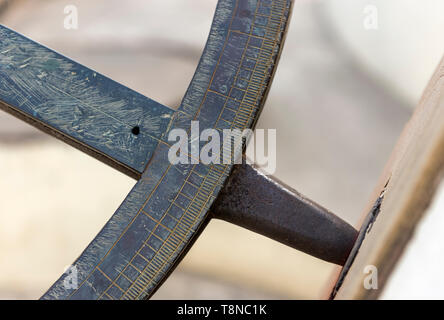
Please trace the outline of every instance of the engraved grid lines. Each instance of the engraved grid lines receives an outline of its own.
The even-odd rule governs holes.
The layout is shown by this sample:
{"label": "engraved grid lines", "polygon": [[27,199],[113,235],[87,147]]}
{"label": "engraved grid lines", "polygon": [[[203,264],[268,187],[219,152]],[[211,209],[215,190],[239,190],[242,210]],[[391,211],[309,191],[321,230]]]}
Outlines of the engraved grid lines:
{"label": "engraved grid lines", "polygon": [[[199,221],[199,217],[206,212],[206,207],[211,198],[214,198],[214,191],[217,187],[221,187],[224,180],[229,174],[231,166],[227,165],[212,165],[199,187],[189,182],[190,176],[195,173],[196,165],[191,169],[181,188],[167,210],[160,219],[155,219],[141,209],[142,214],[150,217],[156,225],[147,238],[136,252],[125,268],[113,281],[98,267],[97,268],[111,283],[100,298],[115,299],[112,295],[108,293],[109,289],[116,287],[122,292],[123,298],[139,298],[144,292],[162,272],[165,265],[170,262],[170,257],[181,249],[185,241],[192,233],[192,229]],[[259,25],[265,30],[263,37],[258,37],[252,34],[256,26],[252,24],[250,33],[242,55],[241,61],[230,89],[230,93],[226,96],[217,92],[226,98],[225,104],[219,115],[218,121],[226,108],[236,113],[231,126],[242,129],[247,127],[252,120],[253,113],[258,107],[258,97],[263,94],[266,87],[268,71],[274,64],[274,56],[281,33],[283,20],[287,1],[273,1],[269,16],[260,13],[260,17],[267,16],[266,22]],[[247,57],[246,53],[252,38],[261,38],[262,42],[257,52],[257,59],[251,56]],[[188,183],[197,189],[193,198],[182,193],[182,189]],[[125,291],[116,284],[120,277],[132,283],[129,288]],[[123,273],[129,266],[138,272],[137,278],[133,280]],[[180,194],[191,201],[186,208],[180,206],[176,201]],[[243,92],[242,99],[236,100],[229,96],[234,87]],[[132,264],[133,260],[139,257],[144,260],[147,264],[143,270]],[[150,245],[150,240],[153,236],[163,242],[157,250]],[[174,205],[183,212],[179,219],[169,214]],[[160,227],[166,230],[168,234],[165,241],[154,232]],[[151,259],[144,256],[141,251],[145,246],[155,252]],[[161,223],[167,216],[176,222],[172,229]],[[244,59],[256,60],[253,68],[242,67]],[[231,109],[226,105],[229,100],[240,102],[239,109]],[[245,80],[245,88],[235,87],[239,79]],[[259,2],[257,6],[254,22],[256,22],[258,9],[263,4]],[[227,36],[232,32],[237,32],[230,30]],[[208,87],[207,92],[212,92]],[[244,76],[249,74],[248,79]],[[158,189],[156,187],[152,194]],[[147,200],[142,208],[147,204]]]}
{"label": "engraved grid lines", "polygon": [[[140,289],[147,288],[154,279],[154,278],[160,271],[163,266],[168,260],[167,260],[171,255],[174,252],[169,252],[170,253],[166,258],[163,264],[163,265],[157,265],[157,269],[155,274],[151,274],[149,278],[148,279],[143,276],[145,275],[141,275],[142,280],[148,281],[150,277],[151,278],[149,283],[147,284],[142,284],[144,283],[139,284],[138,285],[137,280],[133,286],[133,288],[137,290],[134,290],[134,295],[132,291],[127,292],[127,297],[131,298],[135,298],[139,296],[143,292],[140,292]],[[192,202],[189,207],[188,209],[191,214],[187,215],[184,215],[185,216],[181,218],[186,222],[188,222],[188,230],[190,230],[192,225],[196,222],[196,219],[199,215],[203,208],[203,203],[197,204],[194,202]],[[273,30],[275,35],[274,37],[275,37],[273,45],[275,45],[278,40],[279,34],[275,34],[281,30],[277,29]],[[261,80],[262,80],[262,82],[266,81],[266,75],[265,73],[266,69],[259,69],[259,72],[261,72],[263,76]],[[242,122],[241,127],[245,127],[247,122],[247,121],[252,120],[247,117],[243,123]],[[211,191],[209,190],[208,189],[205,195],[202,200],[206,198],[211,195]],[[250,117],[254,109],[250,107],[246,112],[250,114]],[[197,208],[195,212],[192,211],[192,204],[196,204]],[[207,177],[207,178],[210,177],[213,172],[211,169]],[[185,221],[186,217],[187,216],[189,216],[190,220],[189,221]],[[199,199],[199,191],[196,195],[196,199]],[[260,94],[257,89],[255,91],[257,96]],[[269,55],[273,53],[273,51],[269,49]],[[239,116],[239,111],[243,110],[242,109],[241,107],[238,111],[237,116]],[[202,185],[203,188],[205,188],[205,181]],[[214,185],[214,181],[212,184],[210,181],[210,186]],[[243,99],[247,101],[248,104],[248,95],[246,100],[245,98]],[[225,166],[224,171],[225,171],[228,166]],[[139,294],[135,296],[136,292],[139,292]],[[283,12],[285,8],[284,5],[282,10]],[[197,211],[200,207],[201,211]],[[268,64],[271,66],[272,64],[273,63]],[[253,91],[255,87],[253,85]],[[220,178],[222,176],[219,176],[219,180]],[[167,255],[169,253],[167,252],[166,252]],[[217,174],[216,177],[214,178],[217,178]],[[167,242],[166,240],[165,245]],[[239,65],[242,66],[242,64]],[[265,43],[264,41],[263,44]],[[221,113],[222,114],[223,110]]]}
{"label": "engraved grid lines", "polygon": [[[188,225],[189,230],[194,223],[195,223],[196,219],[190,219],[192,221],[188,221],[189,227]],[[208,196],[211,195],[211,190],[207,190],[207,191],[205,195],[202,200],[204,200],[206,197],[208,200]],[[197,218],[198,217],[200,212],[196,210],[194,213],[195,218]],[[197,204],[197,208],[202,210],[202,204]],[[199,199],[199,191],[196,195],[196,198]],[[209,176],[210,176],[212,172],[210,169]],[[205,187],[205,183],[202,185],[204,189]],[[210,183],[210,185],[214,185],[214,181],[213,183]],[[190,208],[192,209],[192,203],[191,205],[190,203]],[[188,210],[192,213],[194,212],[192,210]],[[226,170],[227,166],[225,166],[224,171]],[[192,218],[193,218],[192,215],[187,215],[189,216]],[[223,111],[223,109],[220,114],[221,115]],[[183,220],[186,222],[188,222],[184,220],[186,219]],[[158,273],[160,271],[159,269]],[[220,180],[220,177],[219,178]]]}

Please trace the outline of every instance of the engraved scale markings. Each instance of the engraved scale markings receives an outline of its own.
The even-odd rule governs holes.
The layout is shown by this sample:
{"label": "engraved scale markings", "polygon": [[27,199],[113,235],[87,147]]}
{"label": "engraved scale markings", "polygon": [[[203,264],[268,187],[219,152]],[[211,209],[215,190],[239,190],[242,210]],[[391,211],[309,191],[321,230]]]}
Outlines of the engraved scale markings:
{"label": "engraved scale markings", "polygon": [[[69,298],[74,299],[137,299],[149,297],[179,259],[190,241],[198,232],[210,207],[231,171],[232,166],[224,164],[210,165],[196,164],[172,166],[168,161],[168,145],[160,143],[156,148],[145,172],[115,214],[74,264],[78,269],[79,288],[74,290],[66,289],[63,284],[68,275],[63,275],[42,298],[47,299]],[[226,129],[223,119],[234,128],[242,130],[253,126],[259,114],[278,56],[290,9],[291,0],[252,0],[246,1],[220,0],[216,12],[209,38],[200,63],[180,108],[173,116],[170,128],[184,128],[189,130],[190,120],[195,119],[204,124],[200,129],[209,128]],[[236,87],[237,79],[246,78],[243,88]],[[251,53],[250,44],[259,49]],[[225,110],[235,113],[229,117]]]}

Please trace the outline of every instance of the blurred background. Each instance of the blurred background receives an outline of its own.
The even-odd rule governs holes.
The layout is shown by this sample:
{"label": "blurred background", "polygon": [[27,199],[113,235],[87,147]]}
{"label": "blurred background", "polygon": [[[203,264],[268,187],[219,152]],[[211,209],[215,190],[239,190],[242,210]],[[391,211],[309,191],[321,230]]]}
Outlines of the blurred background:
{"label": "blurred background", "polygon": [[[296,0],[286,44],[270,95],[257,127],[277,129],[277,177],[330,210],[356,226],[380,174],[402,129],[444,52],[444,35],[443,2],[439,0]],[[1,112],[0,121],[0,299],[34,299],[40,296],[78,256],[120,204],[135,182],[117,171]],[[0,23],[17,31],[170,107],[178,106],[191,79],[208,35],[217,0],[126,0],[69,0],[0,0]],[[162,299],[244,299],[316,299],[325,294],[334,266],[227,223],[213,220],[177,269],[153,298]],[[64,29],[64,7],[73,4],[78,8],[78,30]]]}

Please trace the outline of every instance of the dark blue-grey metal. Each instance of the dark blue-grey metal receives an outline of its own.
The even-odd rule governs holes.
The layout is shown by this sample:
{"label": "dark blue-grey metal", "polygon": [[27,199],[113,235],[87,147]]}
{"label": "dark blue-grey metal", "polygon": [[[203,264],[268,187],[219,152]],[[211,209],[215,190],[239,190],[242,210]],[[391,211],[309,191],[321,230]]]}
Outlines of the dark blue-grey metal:
{"label": "dark blue-grey metal", "polygon": [[275,178],[266,176],[249,165],[244,164],[235,166],[213,205],[211,209],[212,217],[224,220],[258,233],[301,251],[324,260],[340,265],[345,265],[359,232],[350,225],[329,211],[291,188]]}
{"label": "dark blue-grey metal", "polygon": [[[200,129],[214,128],[220,131],[224,129],[244,129],[254,127],[268,92],[282,46],[292,4],[292,0],[219,0],[209,37],[199,65],[178,111],[174,112],[50,51],[32,52],[29,56],[54,54],[54,60],[46,60],[41,68],[46,74],[39,74],[39,62],[14,60],[15,55],[8,55],[9,50],[16,50],[17,54],[26,54],[27,50],[46,50],[5,28],[1,28],[1,43],[19,39],[16,45],[1,50],[0,99],[6,101],[4,108],[30,121],[38,121],[40,125],[53,128],[75,144],[83,144],[113,162],[115,158],[136,176],[140,172],[144,173],[117,211],[72,266],[79,286],[74,288],[68,279],[73,274],[64,274],[48,291],[42,299],[142,299],[150,296],[176,265],[205,223],[208,212],[232,169],[230,164],[191,164],[173,165],[168,160],[169,143],[167,139],[169,129],[181,128],[190,131],[191,120],[199,120]],[[21,90],[30,90],[28,83],[21,81],[17,74],[30,81],[22,72],[28,68],[38,78],[31,88],[35,96],[32,100]],[[46,115],[46,103],[53,103],[51,110],[67,106],[70,111],[58,110],[58,114]],[[59,103],[48,98],[53,94],[64,96],[59,90],[69,93],[72,98],[62,97]],[[134,160],[125,150],[138,153]],[[131,132],[137,125],[140,131],[138,136]],[[58,82],[52,78],[66,71]],[[14,89],[22,95],[14,95],[8,100]],[[87,124],[90,118],[92,127],[81,127]],[[10,82],[10,78],[19,79],[18,83]],[[54,72],[48,72],[53,62]],[[68,72],[78,72],[76,77]]]}
{"label": "dark blue-grey metal", "polygon": [[156,147],[166,131],[174,111],[112,80],[28,39],[5,27],[0,25],[0,95],[2,102],[1,107],[30,123],[54,135],[88,153],[118,168],[128,174],[137,177],[143,172]]}

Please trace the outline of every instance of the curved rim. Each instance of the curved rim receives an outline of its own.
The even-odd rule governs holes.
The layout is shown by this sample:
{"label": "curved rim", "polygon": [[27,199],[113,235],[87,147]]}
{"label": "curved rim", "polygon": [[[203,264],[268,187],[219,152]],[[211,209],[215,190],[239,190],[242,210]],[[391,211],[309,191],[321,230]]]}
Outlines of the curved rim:
{"label": "curved rim", "polygon": [[[231,164],[199,164],[172,165],[168,160],[169,145],[166,136],[160,141],[142,176],[121,205],[104,227],[76,261],[68,273],[63,274],[41,299],[148,299],[177,264],[205,223],[209,209],[225,182],[232,168]],[[254,127],[265,100],[279,56],[288,22],[292,0],[219,0],[208,40],[195,74],[179,109],[173,116],[169,126],[170,130],[179,128],[190,130],[192,120],[199,121],[201,131],[206,128],[241,130]]]}

